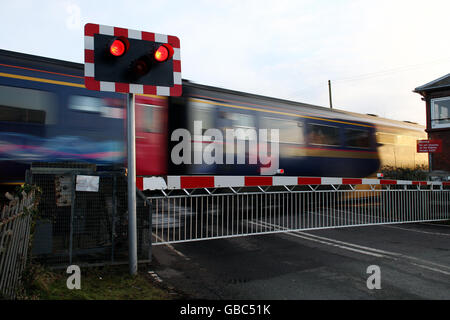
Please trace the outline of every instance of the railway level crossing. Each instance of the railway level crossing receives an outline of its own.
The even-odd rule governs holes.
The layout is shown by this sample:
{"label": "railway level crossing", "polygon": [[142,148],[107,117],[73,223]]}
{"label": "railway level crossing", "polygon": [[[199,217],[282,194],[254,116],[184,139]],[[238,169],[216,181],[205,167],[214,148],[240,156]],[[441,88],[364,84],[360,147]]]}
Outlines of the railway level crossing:
{"label": "railway level crossing", "polygon": [[[140,262],[149,261],[152,256],[151,247],[155,245],[306,230],[445,220],[450,219],[450,182],[444,182],[336,178],[265,176],[169,176],[165,177],[137,177],[136,223],[137,257]],[[127,177],[122,174],[94,172],[55,172],[33,167],[28,182],[40,186],[43,191],[40,207],[42,218],[37,224],[33,252],[35,257],[53,265],[82,264],[127,263],[128,255],[128,234]],[[81,183],[90,176],[95,183]]]}
{"label": "railway level crossing", "polygon": [[84,27],[85,35],[85,87],[90,90],[119,92],[128,93],[127,104],[127,148],[128,170],[128,226],[130,274],[137,274],[136,198],[136,167],[135,124],[135,103],[134,94],[153,94],[167,96],[180,96],[182,89],[181,64],[180,57],[180,42],[178,37],[155,33],[89,23]]}
{"label": "railway level crossing", "polygon": [[446,220],[450,218],[450,182],[444,182],[333,178],[301,177],[235,177],[213,176],[207,177],[169,176],[166,184],[153,178],[142,178],[141,187],[154,190],[159,188],[159,195],[154,192],[146,199],[152,205],[153,243],[160,244],[259,234],[356,226]]}

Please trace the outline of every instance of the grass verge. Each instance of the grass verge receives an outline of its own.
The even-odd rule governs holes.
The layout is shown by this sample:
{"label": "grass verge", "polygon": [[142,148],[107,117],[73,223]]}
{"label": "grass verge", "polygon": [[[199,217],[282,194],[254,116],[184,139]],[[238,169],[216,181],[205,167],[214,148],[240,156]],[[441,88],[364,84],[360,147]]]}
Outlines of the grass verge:
{"label": "grass verge", "polygon": [[[68,289],[66,284],[67,278],[71,275],[66,273],[66,270],[50,270],[38,265],[34,265],[29,268],[27,273],[24,277],[24,287],[20,299],[45,300],[166,300],[183,299],[182,295],[155,282],[147,272],[141,271],[135,276],[129,275],[128,266],[113,266],[90,268],[87,267],[81,268],[81,289]],[[143,270],[147,268],[142,267]]]}

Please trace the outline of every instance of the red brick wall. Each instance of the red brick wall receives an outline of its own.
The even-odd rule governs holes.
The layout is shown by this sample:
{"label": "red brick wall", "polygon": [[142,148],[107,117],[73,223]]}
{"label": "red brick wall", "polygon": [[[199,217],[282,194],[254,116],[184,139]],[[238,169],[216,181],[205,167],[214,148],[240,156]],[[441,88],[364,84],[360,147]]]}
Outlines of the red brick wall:
{"label": "red brick wall", "polygon": [[450,171],[450,129],[443,131],[432,131],[428,133],[429,139],[442,139],[442,152],[438,153],[432,153],[432,169],[437,170]]}
{"label": "red brick wall", "polygon": [[437,170],[450,171],[450,128],[431,129],[431,124],[430,118],[431,114],[431,99],[435,98],[446,97],[450,97],[450,90],[444,90],[444,91],[428,93],[426,97],[426,103],[427,125],[428,139],[438,139],[442,140],[442,152],[432,154],[432,170]]}

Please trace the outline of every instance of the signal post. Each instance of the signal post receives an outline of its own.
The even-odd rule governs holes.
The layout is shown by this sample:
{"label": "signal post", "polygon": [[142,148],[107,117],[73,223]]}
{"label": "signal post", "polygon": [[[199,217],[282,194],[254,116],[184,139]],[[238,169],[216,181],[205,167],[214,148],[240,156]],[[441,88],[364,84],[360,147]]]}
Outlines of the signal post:
{"label": "signal post", "polygon": [[135,94],[148,94],[166,96],[181,96],[182,90],[180,48],[180,42],[178,38],[173,36],[116,27],[87,23],[85,27],[85,87],[90,90],[127,93],[127,150],[128,168],[127,172],[128,186],[128,230],[129,252],[129,266],[130,274],[137,274],[136,193],[135,120]]}

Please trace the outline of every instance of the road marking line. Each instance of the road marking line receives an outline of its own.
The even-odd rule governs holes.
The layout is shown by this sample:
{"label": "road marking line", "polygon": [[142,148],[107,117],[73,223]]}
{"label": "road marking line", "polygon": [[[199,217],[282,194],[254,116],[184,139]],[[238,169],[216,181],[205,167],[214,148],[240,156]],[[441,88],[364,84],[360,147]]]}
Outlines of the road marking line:
{"label": "road marking line", "polygon": [[[173,247],[171,244],[167,243],[165,244],[164,245],[166,246],[175,253],[183,258],[188,261],[191,259]],[[156,233],[152,233],[155,237],[156,238],[162,242],[164,242],[164,239],[163,239],[155,234]]]}
{"label": "road marking line", "polygon": [[[319,236],[304,232],[301,232],[302,234],[306,234],[309,236],[323,240],[333,242],[340,244],[354,247],[362,249],[368,250],[382,254],[387,255],[388,255],[397,257],[401,255],[393,252],[390,252],[383,250],[364,246],[346,242],[338,240],[328,238]],[[300,233],[300,232],[296,231],[296,233]]]}
{"label": "road marking line", "polygon": [[395,226],[390,226],[384,225],[381,227],[392,228],[408,231],[420,233],[427,234],[437,235],[442,236],[449,236],[450,238],[450,234],[440,233],[424,231],[417,230],[405,228],[403,228]]}
{"label": "road marking line", "polygon": [[[449,272],[435,268],[420,264],[412,262],[413,261],[419,262],[450,270],[450,266],[443,265],[426,260],[398,253],[377,249],[358,245],[350,243],[328,238],[322,237],[308,233],[304,232],[296,231],[286,232],[286,234],[295,236],[306,235],[311,237],[314,239],[309,239],[306,236],[305,239],[318,242],[322,241],[322,243],[361,253],[365,254],[374,255],[378,252],[380,257],[383,257],[395,260],[401,259],[409,263],[422,268],[433,271],[441,273],[448,275]],[[280,226],[275,225],[270,223],[262,222],[261,226],[267,225],[276,227],[281,230],[287,229]],[[363,249],[372,251],[373,252],[364,251],[355,249],[347,246],[350,246]],[[346,245],[339,245],[344,244]]]}
{"label": "road marking line", "polygon": [[336,244],[334,243],[316,239],[308,237],[303,235],[303,233],[301,234],[290,232],[286,233],[292,236],[297,237],[316,242],[332,246],[351,251],[367,255],[374,256],[380,258],[386,257],[383,255],[374,253],[360,250],[345,246]]}
{"label": "road marking line", "polygon": [[427,223],[420,223],[420,224],[433,226],[444,227],[450,227],[450,225],[439,224]]}
{"label": "road marking line", "polygon": [[411,262],[411,264],[412,264],[419,267],[427,269],[433,271],[441,273],[446,275],[450,275],[450,272],[448,272],[438,269],[430,267],[423,265],[418,264]]}
{"label": "road marking line", "polygon": [[[301,232],[287,232],[289,235],[320,243],[325,244],[343,249],[363,254],[373,256],[380,258],[384,257],[382,254],[371,252],[361,250],[342,245],[328,241],[321,240],[311,237],[307,237],[312,235]],[[263,227],[265,226],[264,224],[278,227],[282,230],[283,228],[269,223],[259,222],[259,223],[252,221],[249,222],[255,224],[259,225],[258,224]]]}

